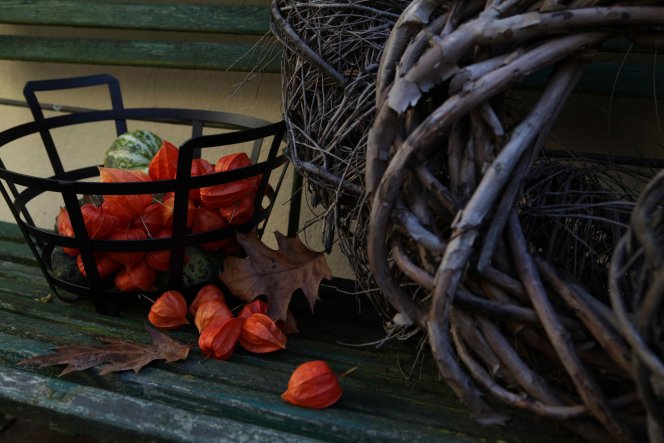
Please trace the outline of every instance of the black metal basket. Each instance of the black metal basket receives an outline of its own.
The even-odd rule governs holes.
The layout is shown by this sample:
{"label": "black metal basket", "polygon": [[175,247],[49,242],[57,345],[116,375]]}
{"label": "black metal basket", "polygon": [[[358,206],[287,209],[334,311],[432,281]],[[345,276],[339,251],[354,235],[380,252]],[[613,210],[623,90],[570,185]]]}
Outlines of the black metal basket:
{"label": "black metal basket", "polygon": [[[285,157],[279,153],[285,129],[283,122],[271,124],[259,119],[234,114],[186,109],[162,108],[124,108],[119,83],[113,76],[103,74],[94,76],[27,82],[23,93],[35,120],[0,132],[0,148],[27,135],[39,133],[54,173],[51,177],[41,178],[10,171],[0,158],[0,190],[47,280],[52,291],[62,299],[70,301],[83,297],[93,297],[98,311],[111,314],[118,312],[138,298],[136,293],[117,291],[111,281],[100,280],[92,251],[112,251],[125,252],[170,250],[171,256],[168,288],[182,290],[188,297],[197,290],[196,286],[184,287],[182,273],[185,261],[185,248],[229,237],[235,237],[235,229],[248,230],[256,228],[261,235],[275,199],[275,191],[267,185],[271,172],[285,163]],[[54,128],[100,121],[114,121],[117,135],[127,132],[127,120],[148,121],[191,125],[193,136],[179,147],[177,179],[135,183],[104,183],[83,181],[88,178],[98,176],[98,165],[66,171],[50,132]],[[91,239],[85,227],[78,199],[79,195],[111,195],[174,193],[172,238],[121,241]],[[253,219],[245,224],[201,233],[191,233],[186,229],[187,201],[190,189],[221,184],[261,175],[254,203]],[[107,84],[113,109],[80,112],[45,118],[35,92],[77,88]],[[200,156],[201,149],[226,146],[253,141],[252,165],[231,171],[191,177],[192,160]],[[36,226],[27,208],[29,201],[44,193],[57,193],[61,195],[70,218],[75,237],[67,237]],[[50,260],[51,252],[58,246],[79,249],[86,272],[86,284],[76,284],[56,277],[52,272]],[[205,125],[233,129],[233,132],[210,135],[201,135]],[[270,140],[265,161],[256,162],[266,140]],[[26,188],[19,191],[17,186]]]}

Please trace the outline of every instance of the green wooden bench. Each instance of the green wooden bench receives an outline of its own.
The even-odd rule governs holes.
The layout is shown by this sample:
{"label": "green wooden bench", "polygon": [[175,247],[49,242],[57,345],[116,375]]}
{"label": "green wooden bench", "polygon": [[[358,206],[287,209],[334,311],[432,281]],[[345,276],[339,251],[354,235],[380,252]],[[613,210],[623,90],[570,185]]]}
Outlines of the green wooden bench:
{"label": "green wooden bench", "polygon": [[[249,6],[135,2],[76,0],[3,0],[0,9],[0,24],[13,25],[4,29],[0,36],[0,59],[110,65],[142,66],[245,71],[260,70],[267,72],[279,72],[279,54],[273,42],[263,38],[269,34],[269,10],[267,6]],[[73,36],[62,37],[62,26]]]}
{"label": "green wooden bench", "polygon": [[[480,427],[447,388],[434,377],[434,364],[426,359],[416,364],[409,381],[401,371],[409,372],[416,358],[416,345],[390,342],[377,349],[375,345],[355,346],[381,340],[385,334],[365,300],[359,299],[365,313],[358,313],[358,300],[329,286],[323,287],[315,316],[309,313],[303,296],[295,296],[294,307],[299,322],[300,334],[290,337],[286,350],[271,354],[251,354],[239,348],[229,361],[205,360],[196,345],[198,335],[193,325],[169,334],[176,339],[193,345],[188,360],[176,363],[152,363],[135,375],[132,371],[101,376],[94,369],[57,378],[62,367],[40,368],[16,364],[27,357],[48,352],[54,346],[94,342],[99,335],[147,342],[145,309],[131,309],[117,318],[96,314],[91,303],[65,304],[54,299],[47,303],[39,300],[48,295],[49,288],[15,225],[0,222],[0,410],[48,423],[62,430],[95,436],[106,435],[117,441],[305,441],[314,440],[337,441],[555,441],[570,437],[551,425],[542,433],[543,424],[529,417],[518,415],[509,427]],[[292,370],[301,362],[324,358],[338,374],[356,366],[354,373],[343,379],[344,397],[331,408],[319,411],[291,406],[280,399]]]}

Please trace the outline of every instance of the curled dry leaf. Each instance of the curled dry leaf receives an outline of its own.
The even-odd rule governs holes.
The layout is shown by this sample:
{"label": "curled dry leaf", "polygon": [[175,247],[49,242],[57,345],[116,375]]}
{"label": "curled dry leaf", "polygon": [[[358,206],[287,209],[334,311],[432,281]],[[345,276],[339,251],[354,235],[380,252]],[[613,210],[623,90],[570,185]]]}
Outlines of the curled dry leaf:
{"label": "curled dry leaf", "polygon": [[331,279],[332,274],[325,260],[324,255],[310,250],[296,237],[286,237],[275,231],[279,249],[275,251],[268,247],[257,238],[256,231],[245,234],[237,232],[238,241],[247,254],[248,258],[228,257],[224,260],[224,270],[219,277],[232,293],[244,301],[248,302],[263,294],[267,297],[270,317],[277,320],[286,320],[288,305],[294,291],[301,288],[310,304],[311,310],[318,299],[318,288],[322,278]]}
{"label": "curled dry leaf", "polygon": [[203,330],[199,338],[199,346],[202,352],[206,357],[224,360],[230,358],[237,344],[242,326],[242,319],[232,318],[220,318],[213,321]]}
{"label": "curled dry leaf", "polygon": [[148,320],[155,326],[161,329],[173,329],[189,323],[186,317],[187,311],[186,301],[181,293],[177,291],[167,291],[160,296],[151,307],[150,311],[148,315]]}
{"label": "curled dry leaf", "polygon": [[255,313],[268,314],[268,304],[262,300],[256,299],[251,302],[244,305],[238,314],[238,318],[245,320],[250,316]]}
{"label": "curled dry leaf", "polygon": [[222,291],[215,284],[209,284],[202,287],[198,292],[196,296],[189,306],[189,313],[193,316],[195,316],[199,306],[203,303],[210,300],[217,300],[221,302],[225,303],[225,298]]}
{"label": "curled dry leaf", "polygon": [[170,362],[186,359],[188,355],[190,347],[173,340],[164,334],[154,329],[146,327],[151,339],[151,344],[140,343],[108,338],[100,338],[103,344],[99,345],[72,345],[56,348],[56,353],[47,355],[33,357],[18,363],[21,364],[32,364],[40,366],[67,365],[59,375],[60,376],[76,371],[80,371],[104,364],[99,371],[101,375],[112,372],[131,370],[137,373],[142,367],[154,360],[163,360]]}
{"label": "curled dry leaf", "polygon": [[219,300],[207,300],[198,307],[195,318],[195,324],[199,332],[203,331],[209,323],[218,318],[231,318],[233,315],[225,303]]}
{"label": "curled dry leaf", "polygon": [[303,407],[317,409],[322,409],[331,406],[341,398],[343,392],[337,377],[326,362],[321,360],[317,360],[304,363],[294,370],[288,383],[288,388],[282,395],[282,399],[292,404]]}
{"label": "curled dry leaf", "polygon": [[277,326],[273,320],[266,315],[259,313],[254,313],[242,322],[241,334],[239,339],[240,343],[246,350],[256,353],[267,353],[286,348],[286,343],[287,339],[285,335]]}

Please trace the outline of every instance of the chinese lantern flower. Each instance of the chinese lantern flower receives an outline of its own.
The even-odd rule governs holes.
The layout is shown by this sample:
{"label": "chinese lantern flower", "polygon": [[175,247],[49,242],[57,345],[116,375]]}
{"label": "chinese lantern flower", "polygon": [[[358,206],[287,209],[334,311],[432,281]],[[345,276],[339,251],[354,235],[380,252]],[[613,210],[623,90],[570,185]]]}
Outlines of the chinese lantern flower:
{"label": "chinese lantern flower", "polygon": [[304,363],[294,370],[288,383],[288,387],[281,397],[286,401],[297,406],[315,409],[322,409],[331,406],[341,398],[343,392],[337,377],[326,362],[321,360],[317,360]]}
{"label": "chinese lantern flower", "polygon": [[287,339],[285,335],[277,326],[271,318],[264,314],[260,313],[254,313],[243,320],[241,334],[239,340],[241,345],[250,352],[259,353],[267,353],[287,348],[285,346]]}
{"label": "chinese lantern flower", "polygon": [[162,294],[155,302],[152,306],[148,315],[148,319],[155,327],[162,329],[173,329],[189,323],[186,318],[187,310],[186,301],[181,293],[177,291],[167,291]]}
{"label": "chinese lantern flower", "polygon": [[149,266],[145,260],[140,260],[140,261],[124,268],[117,273],[114,280],[115,286],[118,290],[125,292],[141,290],[142,291],[150,291],[154,289],[156,281],[156,272]]}
{"label": "chinese lantern flower", "polygon": [[189,307],[189,313],[193,316],[195,316],[199,306],[207,301],[212,300],[218,300],[225,303],[225,298],[222,291],[214,284],[207,284],[200,289],[194,299],[191,303]]}
{"label": "chinese lantern flower", "polygon": [[199,338],[199,346],[203,354],[207,357],[223,360],[230,358],[237,344],[242,325],[242,320],[237,318],[232,317],[230,318],[219,318],[211,322],[202,332]]}
{"label": "chinese lantern flower", "polygon": [[268,310],[268,304],[262,300],[256,299],[251,302],[244,305],[240,311],[237,316],[242,319],[246,319],[250,316],[255,313],[267,314]]}
{"label": "chinese lantern flower", "polygon": [[218,318],[231,318],[233,315],[230,310],[224,302],[217,300],[208,300],[200,305],[197,310],[195,317],[195,324],[199,332],[203,331],[209,323]]}

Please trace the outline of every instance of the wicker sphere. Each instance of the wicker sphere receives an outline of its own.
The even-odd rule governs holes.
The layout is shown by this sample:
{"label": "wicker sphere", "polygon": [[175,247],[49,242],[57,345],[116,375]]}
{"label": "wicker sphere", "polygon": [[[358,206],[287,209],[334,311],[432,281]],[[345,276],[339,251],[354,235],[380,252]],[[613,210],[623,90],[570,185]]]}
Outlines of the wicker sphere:
{"label": "wicker sphere", "polygon": [[[641,388],[632,369],[632,350],[613,314],[607,282],[613,250],[627,231],[639,192],[654,174],[653,170],[590,162],[580,158],[551,158],[543,148],[551,129],[583,73],[585,64],[604,40],[630,29],[655,33],[664,22],[664,8],[640,2],[476,1],[414,1],[404,10],[388,39],[377,75],[377,112],[367,140],[366,184],[370,207],[367,247],[370,272],[404,327],[419,327],[426,337],[443,380],[483,423],[504,423],[507,411],[494,408],[485,399],[487,393],[502,403],[557,421],[590,440],[637,441],[645,438],[645,411]],[[525,77],[549,67],[552,72],[536,103],[515,120],[508,120],[505,95]],[[659,305],[643,307],[654,323],[661,317]],[[659,428],[650,433],[664,439]]]}

